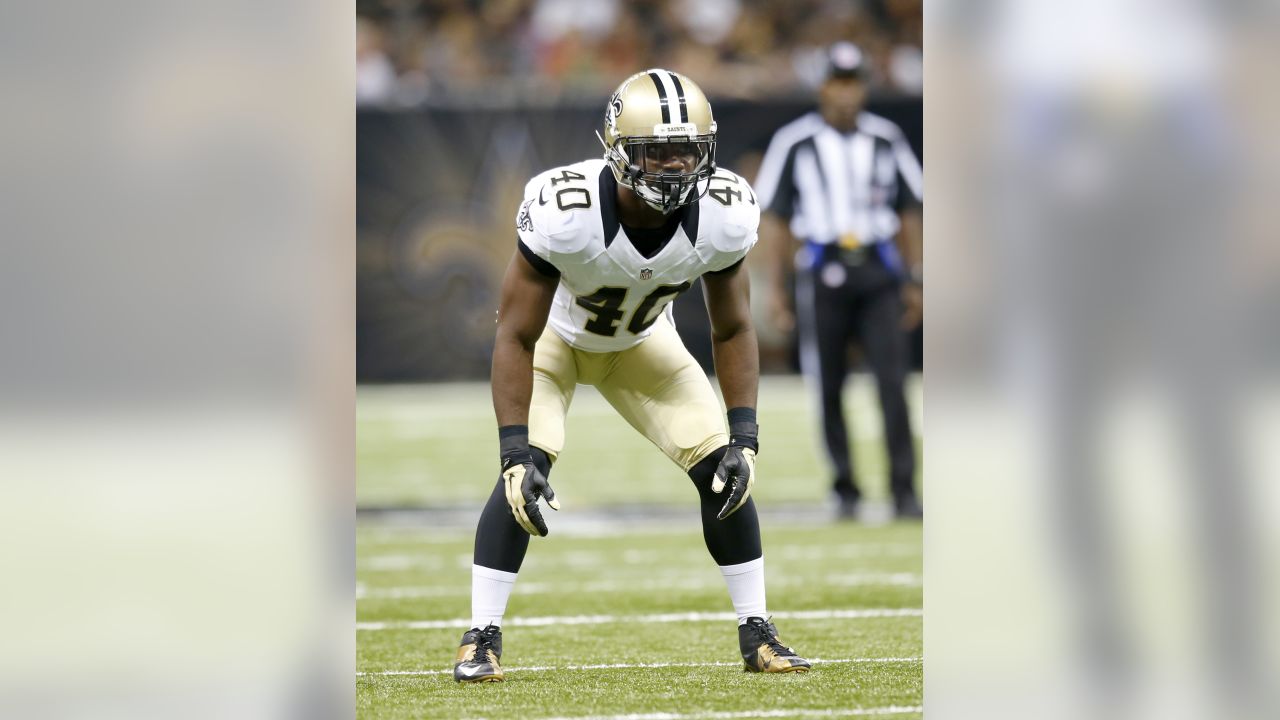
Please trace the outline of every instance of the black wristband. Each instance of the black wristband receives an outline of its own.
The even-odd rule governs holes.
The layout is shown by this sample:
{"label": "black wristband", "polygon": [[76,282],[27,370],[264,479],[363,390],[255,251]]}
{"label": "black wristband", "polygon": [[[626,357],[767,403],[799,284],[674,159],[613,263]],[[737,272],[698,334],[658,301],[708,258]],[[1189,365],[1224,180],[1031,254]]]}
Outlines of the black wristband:
{"label": "black wristband", "polygon": [[756,420],[757,415],[755,408],[739,407],[728,409],[727,416],[731,446],[748,447],[757,452],[759,447],[758,438],[758,426]]}
{"label": "black wristband", "polygon": [[527,425],[508,425],[499,428],[500,451],[500,457],[505,461],[510,458],[522,457],[530,454]]}

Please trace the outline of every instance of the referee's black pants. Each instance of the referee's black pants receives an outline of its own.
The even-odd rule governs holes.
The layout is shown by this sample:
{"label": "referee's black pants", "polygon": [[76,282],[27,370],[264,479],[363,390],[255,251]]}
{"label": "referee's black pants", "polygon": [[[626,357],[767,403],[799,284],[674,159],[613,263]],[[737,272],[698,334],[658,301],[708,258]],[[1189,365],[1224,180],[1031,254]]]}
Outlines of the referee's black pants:
{"label": "referee's black pants", "polygon": [[841,394],[847,374],[847,354],[849,342],[857,340],[876,379],[883,420],[890,467],[890,487],[895,499],[914,496],[915,450],[904,390],[907,359],[906,336],[900,325],[903,312],[900,279],[886,267],[872,248],[859,253],[822,252],[820,260],[796,275],[796,309],[802,370],[820,390],[821,419],[825,444],[834,473],[834,490],[843,498],[857,500],[860,496],[850,450]]}

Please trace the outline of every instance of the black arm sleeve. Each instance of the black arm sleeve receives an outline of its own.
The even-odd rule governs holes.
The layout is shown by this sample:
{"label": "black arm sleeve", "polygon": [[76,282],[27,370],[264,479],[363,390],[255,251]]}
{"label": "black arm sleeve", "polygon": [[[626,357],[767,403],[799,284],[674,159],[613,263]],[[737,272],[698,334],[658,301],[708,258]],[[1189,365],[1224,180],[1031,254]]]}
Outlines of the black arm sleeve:
{"label": "black arm sleeve", "polygon": [[531,266],[541,274],[551,278],[560,278],[560,272],[555,266],[535,253],[517,237],[518,247],[522,255]]}

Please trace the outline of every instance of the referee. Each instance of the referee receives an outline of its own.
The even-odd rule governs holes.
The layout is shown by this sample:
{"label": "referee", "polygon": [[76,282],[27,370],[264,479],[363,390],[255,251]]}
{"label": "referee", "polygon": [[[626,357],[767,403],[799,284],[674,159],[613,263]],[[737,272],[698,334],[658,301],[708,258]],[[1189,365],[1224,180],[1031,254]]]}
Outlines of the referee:
{"label": "referee", "polygon": [[[759,234],[773,255],[772,312],[775,323],[786,333],[798,325],[802,371],[821,392],[821,420],[841,518],[856,518],[860,495],[850,454],[842,401],[848,343],[855,338],[876,378],[884,423],[895,512],[899,518],[921,518],[923,513],[914,489],[915,449],[904,393],[907,353],[905,330],[915,329],[922,316],[922,169],[899,127],[887,119],[862,111],[866,93],[863,56],[855,45],[841,41],[828,49],[828,74],[819,91],[819,108],[780,128],[773,136],[754,186],[764,213]],[[787,288],[793,266],[795,270],[795,315],[789,307]]]}

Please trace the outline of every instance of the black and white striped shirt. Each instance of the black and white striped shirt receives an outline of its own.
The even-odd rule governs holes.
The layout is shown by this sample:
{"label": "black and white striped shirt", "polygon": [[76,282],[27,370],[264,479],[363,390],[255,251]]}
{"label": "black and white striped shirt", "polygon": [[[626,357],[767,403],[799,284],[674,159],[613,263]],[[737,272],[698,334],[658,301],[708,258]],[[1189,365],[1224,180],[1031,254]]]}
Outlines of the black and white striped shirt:
{"label": "black and white striped shirt", "polygon": [[811,112],[777,130],[763,159],[755,187],[761,208],[791,220],[791,232],[799,239],[824,245],[849,237],[862,245],[893,240],[900,227],[898,212],[923,202],[923,175],[921,167],[898,125],[884,118],[864,111],[859,114],[855,132],[844,134],[828,125],[817,112]]}

